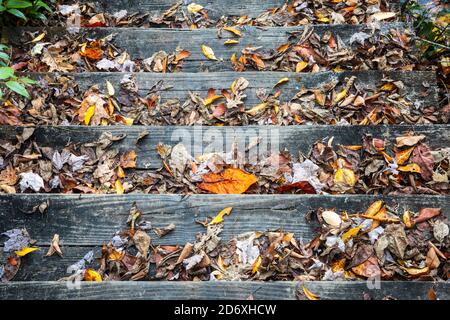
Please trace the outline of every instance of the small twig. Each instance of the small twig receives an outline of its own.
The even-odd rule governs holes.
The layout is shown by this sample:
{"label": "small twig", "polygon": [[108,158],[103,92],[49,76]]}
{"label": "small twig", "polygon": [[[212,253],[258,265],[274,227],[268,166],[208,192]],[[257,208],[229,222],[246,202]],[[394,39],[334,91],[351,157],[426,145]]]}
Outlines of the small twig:
{"label": "small twig", "polygon": [[421,38],[416,36],[415,38],[414,36],[415,40],[419,40],[430,44],[433,45],[443,48],[447,50],[450,50],[450,47],[448,46],[443,45],[432,41]]}

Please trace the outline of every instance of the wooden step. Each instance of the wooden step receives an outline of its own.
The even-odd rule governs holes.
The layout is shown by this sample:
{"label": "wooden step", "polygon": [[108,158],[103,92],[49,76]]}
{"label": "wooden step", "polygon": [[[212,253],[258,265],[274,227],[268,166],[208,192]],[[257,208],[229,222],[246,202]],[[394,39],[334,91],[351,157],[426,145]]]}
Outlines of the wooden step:
{"label": "wooden step", "polygon": [[[104,28],[81,28],[76,36],[81,38],[81,42],[91,39],[99,39],[114,34],[112,42],[119,49],[128,53],[133,60],[149,58],[155,53],[161,50],[171,54],[178,48],[188,50],[192,55],[188,58],[183,60],[182,72],[203,72],[230,71],[234,70],[230,60],[233,52],[239,57],[243,49],[250,47],[261,47],[262,51],[269,52],[275,52],[278,47],[285,44],[298,42],[305,29],[312,30],[320,36],[327,32],[331,32],[337,40],[339,37],[346,46],[356,49],[359,45],[355,42],[350,46],[350,40],[355,33],[362,32],[370,32],[367,25],[318,25],[313,27],[309,26],[274,28],[263,29],[249,26],[242,27],[242,37],[238,39],[240,43],[233,45],[224,45],[224,40],[235,38],[232,34],[224,31],[221,39],[217,37],[218,29],[200,29],[196,30],[174,29]],[[7,42],[15,47],[23,43],[25,38],[30,41],[41,32],[46,32],[47,36],[41,41],[55,43],[55,38],[60,38],[69,34],[67,28],[4,28],[2,34],[3,42]],[[401,23],[382,24],[380,31],[376,31],[376,36],[387,40],[391,29],[405,32],[405,26]],[[212,48],[218,61],[213,61],[206,58],[201,49],[202,44]],[[410,47],[404,54],[405,64],[412,63],[408,60],[415,60],[415,50],[411,42]],[[338,66],[353,69],[355,61]],[[363,57],[367,51],[367,48],[356,52],[359,57]],[[389,41],[391,48],[398,48],[398,43]],[[34,36],[24,35],[24,32],[34,32]],[[28,42],[30,49],[36,44]],[[324,67],[333,70],[335,66]]]}
{"label": "wooden step", "polygon": [[[103,92],[107,92],[106,87],[106,81],[112,83],[116,90],[119,91],[121,79],[130,75],[134,75],[140,95],[145,96],[158,82],[163,81],[162,86],[168,89],[159,91],[162,103],[170,99],[178,99],[182,104],[188,97],[190,92],[198,94],[201,98],[206,98],[209,89],[214,88],[217,95],[224,89],[230,92],[233,81],[241,77],[249,81],[249,86],[244,92],[247,97],[244,101],[248,109],[262,102],[257,96],[257,89],[264,89],[268,92],[281,90],[280,101],[291,101],[301,89],[312,90],[318,89],[326,93],[324,87],[335,81],[339,83],[335,86],[337,92],[346,85],[346,80],[356,76],[354,86],[360,90],[361,94],[369,96],[382,87],[385,79],[393,82],[401,81],[404,87],[400,90],[399,94],[404,96],[408,102],[421,108],[437,105],[438,101],[436,76],[435,72],[427,71],[404,72],[400,71],[349,71],[341,72],[297,73],[263,72],[248,72],[244,73],[234,72],[188,73],[120,73],[116,72],[110,73],[64,73],[60,74],[48,73],[25,73],[25,75],[36,79],[43,79],[49,82],[48,91],[52,90],[54,85],[58,85],[57,77],[64,76],[73,78],[82,93],[94,85],[98,85]],[[287,82],[279,86],[274,86],[283,78],[289,78]]]}
{"label": "wooden step", "polygon": [[[227,1],[225,5],[221,0],[198,0],[194,3],[201,5],[207,10],[209,18],[216,20],[223,16],[227,17],[232,16],[241,16],[245,15],[250,17],[255,18],[265,12],[281,8],[286,3],[291,3],[290,1],[282,0],[274,0],[266,1],[250,0],[246,1],[232,0]],[[119,0],[115,1],[101,0],[95,2],[95,6],[98,12],[103,12],[114,13],[125,9],[129,13],[147,13],[151,16],[160,16],[174,5],[177,1],[157,0]],[[313,12],[317,8],[322,8],[333,7],[331,4],[321,6],[313,1],[303,1],[307,3],[306,8]],[[394,0],[390,1],[383,1],[383,3],[388,5],[388,10],[395,11],[399,9],[399,1]],[[194,1],[180,1],[182,10],[187,11],[187,5]],[[312,15],[313,21],[310,21],[318,24],[323,22],[317,21],[316,16]],[[302,5],[302,10],[305,11]],[[346,6],[339,6],[341,8]]]}
{"label": "wooden step", "polygon": [[[150,231],[153,245],[183,245],[188,242],[194,243],[198,233],[204,232],[205,228],[194,221],[202,221],[209,217],[213,217],[224,208],[233,207],[231,215],[225,218],[223,230],[221,234],[222,241],[226,242],[241,234],[258,231],[262,232],[280,230],[294,233],[297,239],[308,242],[317,235],[318,224],[306,222],[306,215],[321,208],[352,213],[363,212],[376,200],[382,200],[391,208],[396,208],[396,213],[400,215],[407,209],[416,212],[425,207],[438,207],[443,209],[443,214],[448,218],[450,201],[449,197],[439,196],[405,196],[387,197],[362,195],[354,196],[274,195],[194,195],[190,196],[174,195],[70,195],[44,194],[24,195],[0,195],[0,232],[16,228],[26,228],[33,240],[42,249],[24,257],[15,281],[51,281],[67,276],[66,271],[67,267],[81,259],[87,252],[93,250],[95,256],[101,256],[101,245],[108,243],[117,231],[126,229],[126,222],[131,208],[134,202],[143,214],[141,219],[151,222],[153,228],[164,227],[173,222],[176,226],[175,230],[162,238]],[[63,257],[45,257],[54,234],[60,235]],[[33,207],[49,200],[48,210],[43,214],[38,213],[27,214]],[[4,253],[0,245],[0,262]]]}
{"label": "wooden step", "polygon": [[[159,169],[162,165],[161,159],[156,150],[156,146],[161,143],[173,146],[180,142],[191,148],[192,155],[196,156],[204,154],[208,147],[213,141],[214,136],[223,140],[224,151],[229,151],[235,142],[249,146],[249,140],[260,138],[266,143],[279,143],[279,151],[287,149],[292,155],[296,155],[300,152],[308,155],[314,143],[320,140],[334,137],[333,144],[353,145],[362,143],[362,138],[367,134],[384,139],[392,145],[396,137],[412,132],[418,135],[425,135],[427,144],[433,149],[442,148],[450,144],[450,125],[437,125],[353,126],[263,126],[230,127],[174,126],[93,126],[89,127],[79,126],[40,126],[35,128],[34,135],[34,140],[41,147],[50,147],[61,150],[67,143],[86,143],[96,141],[105,131],[115,136],[125,136],[125,138],[115,143],[114,148],[123,151],[135,150],[137,154],[137,169]],[[23,131],[24,127],[0,126],[0,140],[16,141],[16,136]],[[139,136],[145,132],[150,133],[135,144]]]}
{"label": "wooden step", "polygon": [[174,282],[170,281],[160,282],[105,282],[99,283],[81,282],[79,289],[74,288],[68,289],[66,282],[52,282],[14,282],[7,284],[0,284],[0,294],[4,300],[17,299],[35,299],[40,300],[53,299],[102,300],[106,299],[119,300],[245,300],[251,297],[256,300],[297,300],[297,292],[303,293],[303,286],[324,300],[364,300],[368,298],[376,300],[388,299],[411,300],[427,300],[429,291],[432,287],[440,300],[450,300],[450,282],[422,282],[418,281],[410,282],[397,281],[393,282],[387,281],[380,282],[380,289],[373,289],[365,282],[324,281],[320,282],[197,282]]}

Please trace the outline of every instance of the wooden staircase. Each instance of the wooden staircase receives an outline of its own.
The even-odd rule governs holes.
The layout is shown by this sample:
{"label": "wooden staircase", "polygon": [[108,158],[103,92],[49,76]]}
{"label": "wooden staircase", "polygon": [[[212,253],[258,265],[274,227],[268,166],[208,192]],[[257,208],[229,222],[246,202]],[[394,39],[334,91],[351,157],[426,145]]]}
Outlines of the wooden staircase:
{"label": "wooden staircase", "polygon": [[[99,258],[103,244],[108,243],[117,231],[126,229],[130,209],[134,203],[155,228],[174,223],[177,229],[161,238],[152,235],[152,245],[184,246],[188,242],[195,243],[196,235],[206,228],[195,222],[215,215],[226,207],[233,207],[232,215],[225,217],[221,239],[226,242],[245,232],[280,230],[293,233],[305,242],[312,240],[317,234],[317,226],[306,222],[305,215],[320,208],[333,208],[337,211],[364,212],[370,204],[380,199],[393,206],[414,211],[427,207],[441,207],[445,216],[449,217],[450,200],[447,194],[435,195],[381,195],[382,191],[371,194],[313,195],[301,194],[257,194],[235,195],[177,194],[169,186],[162,195],[153,189],[149,193],[103,194],[76,194],[34,193],[0,194],[0,232],[17,228],[26,228],[41,250],[21,258],[21,266],[13,281],[0,284],[0,299],[249,299],[296,299],[303,285],[323,299],[365,299],[367,293],[373,299],[382,299],[389,296],[400,299],[427,299],[430,287],[437,292],[439,299],[450,299],[449,282],[417,281],[382,281],[379,289],[370,290],[365,281],[177,281],[129,281],[79,282],[76,288],[68,288],[67,283],[56,280],[68,276],[67,267],[75,263],[91,250]],[[115,34],[112,43],[118,48],[125,48],[131,59],[142,60],[161,50],[171,54],[181,47],[192,54],[183,61],[181,72],[168,73],[134,72],[139,92],[145,95],[161,80],[168,89],[160,92],[161,102],[184,98],[193,93],[205,98],[209,89],[229,89],[234,80],[242,76],[249,81],[245,102],[247,110],[259,104],[258,92],[261,88],[270,92],[281,78],[287,78],[281,86],[281,101],[289,101],[302,89],[315,90],[335,81],[342,86],[352,77],[362,90],[376,91],[385,79],[402,82],[406,99],[420,110],[438,105],[436,74],[430,71],[379,70],[372,68],[351,69],[342,64],[342,70],[336,70],[337,65],[315,73],[273,69],[269,66],[264,70],[247,67],[244,72],[236,72],[229,60],[233,53],[238,54],[247,47],[277,48],[286,43],[292,43],[309,28],[321,36],[329,32],[346,44],[355,47],[351,40],[353,35],[368,29],[366,24],[326,25],[313,20],[314,24],[288,27],[239,27],[244,36],[237,38],[229,34],[218,39],[218,29],[208,28],[193,30],[186,29],[117,27],[81,28],[78,35],[83,42]],[[60,116],[52,119],[24,118],[25,123],[35,126],[32,138],[38,146],[61,150],[69,144],[95,142],[105,133],[123,137],[113,145],[120,153],[134,149],[137,154],[136,167],[131,170],[144,174],[158,171],[165,166],[157,149],[158,144],[177,145],[180,130],[188,137],[199,137],[212,128],[223,137],[232,137],[225,142],[231,145],[245,129],[259,136],[278,136],[280,150],[287,150],[293,155],[308,154],[316,141],[334,137],[333,145],[358,145],[366,134],[392,141],[409,132],[425,136],[431,149],[450,146],[450,126],[439,118],[439,110],[435,108],[436,123],[409,124],[401,117],[389,124],[381,123],[364,126],[357,123],[342,126],[322,118],[319,124],[295,125],[287,115],[276,125],[237,118],[229,123],[219,123],[215,120],[202,126],[194,125],[187,118],[169,114],[142,120],[145,125],[125,125],[102,126],[67,125]],[[282,6],[285,1],[240,1],[198,0],[213,20],[225,16],[249,15],[255,17],[271,8]],[[63,75],[73,77],[81,92],[95,85],[106,91],[106,81],[118,85],[126,72],[81,72],[76,66],[72,73],[26,73],[30,78],[52,80]],[[123,10],[152,16],[167,11],[174,4],[167,0],[109,1],[96,1],[99,11],[112,12]],[[2,28],[2,39],[14,46],[23,45],[29,34],[37,35],[45,30],[47,42],[70,33],[66,28],[55,26],[44,28]],[[24,131],[24,126],[0,126],[0,141],[10,141],[14,144]],[[45,257],[53,234],[60,234],[63,257]],[[407,26],[397,22],[382,22],[380,30],[375,31],[385,38],[392,29],[403,29]],[[219,61],[207,60],[200,49],[202,44],[211,47]],[[23,213],[48,200],[49,205],[44,213]],[[203,150],[211,142],[203,138],[197,148]],[[230,37],[240,42],[230,46],[223,44]],[[398,10],[398,3],[392,3],[392,10]],[[0,258],[5,258],[3,249],[0,245]]]}

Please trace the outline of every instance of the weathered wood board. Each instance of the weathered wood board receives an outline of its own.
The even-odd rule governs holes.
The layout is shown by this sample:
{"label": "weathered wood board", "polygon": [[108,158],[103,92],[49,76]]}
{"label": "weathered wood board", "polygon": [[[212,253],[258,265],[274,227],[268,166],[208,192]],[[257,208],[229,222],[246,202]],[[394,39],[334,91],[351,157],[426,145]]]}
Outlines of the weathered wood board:
{"label": "weathered wood board", "polygon": [[[283,0],[274,0],[266,1],[250,0],[246,1],[234,0],[229,0],[224,3],[223,1],[213,0],[199,0],[194,2],[199,4],[208,10],[209,16],[213,18],[218,18],[222,16],[236,16],[247,15],[251,17],[256,17],[260,14],[270,9],[280,7],[287,1]],[[96,2],[96,7],[101,11],[113,13],[122,10],[126,10],[130,13],[148,13],[151,15],[161,15],[178,1],[160,0],[117,0],[113,1],[101,0]],[[184,3],[189,3],[194,1],[187,1]]]}
{"label": "weathered wood board", "polygon": [[[422,207],[441,207],[445,215],[449,216],[450,198],[438,196],[407,196],[383,197],[359,195],[345,196],[289,195],[197,195],[186,196],[179,195],[71,195],[0,195],[0,232],[15,228],[26,228],[39,245],[49,245],[54,233],[60,234],[62,244],[69,246],[91,246],[100,245],[110,240],[116,232],[127,228],[127,218],[134,202],[143,213],[142,219],[150,221],[153,227],[164,227],[174,222],[177,229],[160,239],[152,231],[152,243],[157,244],[183,245],[187,242],[193,242],[197,233],[205,232],[204,227],[196,223],[196,220],[203,221],[208,217],[213,217],[226,207],[233,207],[231,215],[225,219],[224,228],[221,234],[223,240],[227,241],[240,234],[253,231],[282,230],[295,233],[297,237],[309,241],[315,236],[317,225],[307,223],[305,216],[308,212],[322,208],[363,212],[377,199],[385,199],[388,205],[397,206],[400,214],[406,209],[418,211]],[[39,213],[29,214],[23,213],[47,200],[51,203],[48,210],[43,216]]]}
{"label": "weathered wood board", "polygon": [[[163,86],[169,89],[160,92],[161,100],[178,99],[185,102],[190,92],[196,93],[205,99],[208,89],[214,88],[218,94],[222,89],[230,90],[232,82],[240,77],[242,77],[249,81],[249,86],[245,91],[247,97],[244,101],[247,109],[261,102],[256,95],[258,89],[265,89],[269,92],[277,90],[282,90],[280,101],[290,101],[302,88],[309,89],[320,89],[334,81],[339,81],[339,86],[343,86],[346,79],[356,76],[355,85],[362,93],[379,89],[385,79],[403,82],[404,88],[399,94],[404,94],[407,100],[421,107],[430,106],[436,106],[438,102],[436,76],[435,72],[402,72],[359,71],[355,72],[347,72],[293,73],[265,72],[263,76],[258,72],[251,72],[239,73],[235,72],[189,73],[134,73],[140,94],[145,96],[156,83],[163,80]],[[118,90],[122,79],[130,73],[70,73],[65,75],[73,77],[82,91],[86,90],[96,84],[106,93],[106,80],[110,81]],[[26,75],[36,79],[51,79],[56,75],[52,73],[27,73]],[[289,82],[275,88],[275,85],[281,78],[289,78]]]}
{"label": "weathered wood board", "polygon": [[[296,156],[300,152],[307,155],[316,141],[334,137],[334,144],[352,145],[361,143],[364,135],[368,134],[388,140],[412,132],[419,135],[425,135],[427,144],[432,148],[441,148],[450,145],[450,125],[445,124],[441,125],[353,126],[284,126],[210,127],[194,126],[190,127],[176,126],[113,126],[109,127],[101,126],[97,127],[69,126],[41,126],[36,128],[34,134],[35,141],[41,146],[45,146],[62,149],[68,142],[77,142],[81,143],[92,142],[99,138],[102,133],[109,132],[116,136],[125,135],[124,139],[113,145],[120,150],[135,150],[137,154],[137,169],[153,169],[161,167],[161,159],[155,147],[160,143],[172,145],[182,142],[192,155],[196,156],[211,152],[227,152],[231,150],[234,143],[238,143],[240,150],[244,151],[256,139],[260,138],[259,151],[266,149],[276,152],[286,149]],[[23,127],[2,126],[0,130],[0,140],[14,141],[16,136],[23,131]],[[148,132],[148,135],[136,144],[138,137],[144,132]]]}
{"label": "weathered wood board", "polygon": [[[158,29],[122,28],[80,28],[78,36],[84,39],[99,39],[114,34],[112,42],[116,47],[126,49],[132,59],[145,59],[150,57],[155,53],[162,50],[168,53],[172,53],[178,48],[190,51],[192,55],[183,61],[182,72],[203,72],[232,71],[233,69],[230,59],[233,53],[240,55],[242,50],[248,47],[261,47],[265,50],[275,49],[282,45],[290,42],[292,33],[302,34],[306,28],[313,29],[318,35],[322,35],[326,32],[331,32],[336,38],[340,37],[345,45],[349,46],[352,35],[358,32],[369,31],[367,25],[318,25],[312,26],[269,28],[264,29],[247,26],[242,27],[242,35],[238,44],[230,46],[224,45],[224,41],[234,36],[225,31],[222,38],[218,38],[216,29],[199,29],[195,30],[162,28]],[[32,28],[4,28],[2,34],[2,40],[13,45],[21,43],[26,39],[32,40],[34,38],[24,36],[23,32],[42,32],[42,29]],[[377,31],[380,38],[392,29],[405,29],[404,23],[390,23],[381,26],[380,31]],[[60,36],[70,33],[64,28],[48,28],[44,30],[48,35],[45,40],[50,40],[54,34]],[[212,48],[218,61],[208,60],[203,54],[200,46],[204,44]]]}
{"label": "weathered wood board", "polygon": [[437,297],[442,300],[450,299],[450,282],[421,282],[417,281],[407,282],[381,282],[379,289],[369,289],[367,282],[323,281],[301,283],[297,282],[180,282],[165,281],[167,282],[104,282],[100,283],[88,282],[81,282],[79,288],[72,287],[68,288],[67,283],[61,282],[20,282],[5,284],[0,284],[0,296],[4,299],[37,299],[41,300],[50,299],[57,299],[102,300],[106,299],[119,300],[125,299],[130,300],[246,300],[251,294],[255,300],[296,300],[296,291],[302,291],[302,285],[321,297],[322,300],[362,300],[367,296],[378,301],[387,297],[403,300],[427,300],[428,291],[432,288],[436,291]]}

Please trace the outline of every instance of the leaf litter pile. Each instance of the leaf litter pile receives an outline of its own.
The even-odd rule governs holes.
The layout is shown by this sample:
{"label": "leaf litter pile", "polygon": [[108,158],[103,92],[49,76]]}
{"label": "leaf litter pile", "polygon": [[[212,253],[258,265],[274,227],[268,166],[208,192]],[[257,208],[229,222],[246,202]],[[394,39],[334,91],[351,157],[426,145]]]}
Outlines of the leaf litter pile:
{"label": "leaf litter pile", "polygon": [[62,5],[57,6],[54,19],[60,22],[62,26],[70,24],[74,21],[81,20],[81,26],[86,27],[156,27],[179,28],[205,28],[240,25],[247,25],[264,27],[287,26],[295,26],[309,24],[355,24],[368,23],[376,21],[392,21],[396,19],[396,13],[392,11],[387,1],[371,0],[356,0],[352,1],[336,0],[332,1],[302,0],[293,0],[281,6],[270,9],[253,18],[246,15],[240,16],[230,16],[214,17],[210,12],[210,8],[191,1],[174,1],[172,6],[160,13],[136,13],[125,10],[110,13],[106,12],[101,12],[96,4],[81,4],[69,1]]}
{"label": "leaf litter pile", "polygon": [[[109,242],[104,244],[100,250],[91,251],[68,268],[73,274],[59,280],[74,281],[111,281],[144,280],[194,281],[249,280],[356,280],[360,279],[447,281],[450,273],[449,256],[449,228],[447,219],[440,208],[421,208],[417,212],[388,205],[379,199],[359,212],[337,211],[332,208],[323,208],[307,213],[306,219],[314,231],[308,241],[297,237],[292,233],[282,230],[258,231],[241,234],[226,242],[221,239],[221,231],[227,227],[224,223],[233,212],[233,208],[225,208],[212,219],[207,217],[196,222],[204,227],[204,231],[197,234],[193,243],[188,242],[183,245],[155,245],[152,239],[161,238],[177,230],[174,224],[161,227],[153,227],[136,205],[132,206],[127,222],[129,227],[116,233]],[[39,249],[25,229],[13,229],[2,234],[8,238],[4,244],[4,260],[0,266],[0,278],[4,281],[12,280],[20,267],[23,257]],[[60,246],[60,237],[54,234],[47,256],[64,254],[64,246]],[[307,297],[314,296],[310,291],[303,290]]]}
{"label": "leaf litter pile", "polygon": [[[211,88],[206,92],[187,92],[185,97],[169,95],[174,87],[161,80],[147,89],[139,88],[139,83],[134,75],[125,74],[117,84],[106,80],[106,83],[82,90],[71,76],[60,75],[42,77],[38,88],[31,93],[32,100],[25,99],[15,94],[10,94],[0,110],[0,124],[5,125],[189,125],[230,125],[234,126],[255,125],[305,125],[314,124],[347,125],[399,124],[406,123],[422,124],[447,122],[450,114],[424,102],[418,104],[411,101],[410,93],[402,81],[385,78],[374,88],[368,88],[355,77],[347,77],[343,80],[333,79],[315,88],[290,89],[289,78],[282,78],[270,88],[254,88],[250,82],[242,77],[236,79],[226,88]],[[420,97],[433,96],[433,88],[424,81],[417,90]],[[249,93],[260,101],[252,104],[247,103]]]}
{"label": "leaf litter pile", "polygon": [[[26,192],[65,193],[141,193],[162,194],[167,193],[186,194],[201,193],[234,194],[250,193],[256,194],[291,193],[324,194],[425,194],[438,195],[449,194],[450,150],[447,146],[432,149],[428,146],[424,135],[402,135],[390,141],[368,135],[362,137],[360,145],[334,145],[334,137],[316,141],[308,155],[293,155],[286,151],[275,154],[268,154],[262,159],[253,162],[234,146],[228,153],[207,153],[193,158],[182,143],[172,146],[159,143],[155,150],[161,158],[161,168],[149,170],[135,170],[139,161],[137,151],[139,144],[144,143],[148,132],[141,132],[134,148],[125,135],[115,136],[105,131],[98,140],[86,143],[71,143],[59,148],[38,145],[34,137],[34,129],[26,128],[16,141],[0,141],[0,191],[6,193]],[[259,142],[254,140],[245,153],[257,146]]]}

